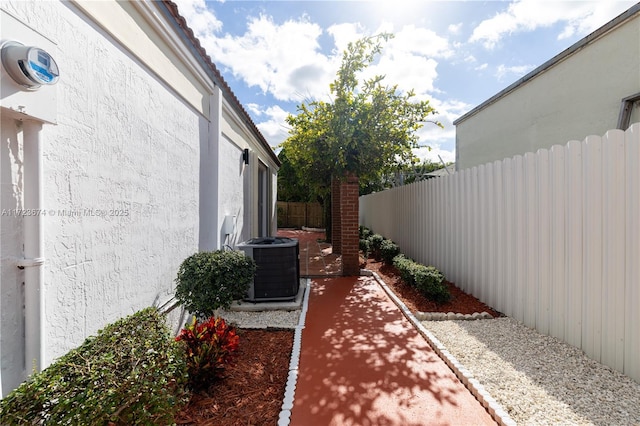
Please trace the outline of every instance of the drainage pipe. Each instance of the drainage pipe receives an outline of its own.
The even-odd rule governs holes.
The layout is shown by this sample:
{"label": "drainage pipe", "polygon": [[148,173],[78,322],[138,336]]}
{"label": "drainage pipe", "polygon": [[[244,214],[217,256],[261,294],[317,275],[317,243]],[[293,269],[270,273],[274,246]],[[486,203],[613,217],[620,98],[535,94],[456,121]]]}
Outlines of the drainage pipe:
{"label": "drainage pipe", "polygon": [[42,123],[37,121],[25,120],[23,126],[24,168],[23,238],[24,244],[24,258],[18,262],[18,266],[24,268],[25,290],[25,367],[29,375],[34,369],[39,372],[43,365],[42,324],[44,303],[42,303],[43,293],[42,289],[44,257],[42,203],[42,143],[41,139]]}

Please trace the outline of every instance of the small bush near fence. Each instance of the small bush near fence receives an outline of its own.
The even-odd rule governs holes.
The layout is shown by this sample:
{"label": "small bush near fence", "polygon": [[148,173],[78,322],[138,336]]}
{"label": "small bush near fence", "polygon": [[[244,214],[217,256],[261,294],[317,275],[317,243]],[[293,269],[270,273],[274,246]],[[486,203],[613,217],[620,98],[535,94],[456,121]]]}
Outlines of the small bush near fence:
{"label": "small bush near fence", "polygon": [[213,315],[216,309],[229,307],[233,301],[245,297],[256,270],[255,261],[240,251],[219,251],[196,253],[184,260],[179,269],[176,281],[176,299],[190,312],[197,315],[201,318],[207,318]]}
{"label": "small bush near fence", "polygon": [[378,234],[371,234],[368,239],[371,251],[373,253],[374,257],[379,257],[380,255],[380,251],[383,240],[384,242],[384,238],[382,235]]}
{"label": "small bush near fence", "polygon": [[380,245],[380,255],[383,261],[389,264],[393,264],[393,259],[400,253],[400,249],[392,240],[385,239]]}
{"label": "small bush near fence", "polygon": [[[386,263],[394,266],[398,271],[402,280],[407,284],[416,288],[427,298],[439,304],[446,303],[451,297],[447,287],[443,282],[445,277],[434,267],[422,265],[410,259],[401,253],[400,249],[393,241],[386,239],[379,234],[375,234],[366,228],[361,226],[360,229],[360,248],[363,252],[365,259],[371,253],[379,257]],[[363,238],[366,234],[367,238]]]}
{"label": "small bush near fence", "polygon": [[422,265],[402,255],[398,255],[393,260],[393,264],[398,270],[403,281],[417,288],[424,296],[433,301],[440,304],[445,303],[450,300],[450,294],[447,288],[443,283],[444,277],[435,267]]}
{"label": "small bush near fence", "polygon": [[364,258],[368,258],[369,255],[371,251],[371,248],[370,243],[368,239],[361,238],[359,241],[359,249],[362,253],[364,257]]}
{"label": "small bush near fence", "polygon": [[368,240],[369,238],[372,234],[371,230],[363,226],[359,226],[359,238],[361,239]]}
{"label": "small bush near fence", "polygon": [[40,373],[36,374],[0,401],[0,416],[3,424],[75,424],[108,425],[157,424],[172,424],[174,416],[186,400],[184,388],[188,376],[183,352],[173,340],[163,318],[155,308],[148,308],[107,326],[94,337],[89,338],[79,347],[69,352]]}

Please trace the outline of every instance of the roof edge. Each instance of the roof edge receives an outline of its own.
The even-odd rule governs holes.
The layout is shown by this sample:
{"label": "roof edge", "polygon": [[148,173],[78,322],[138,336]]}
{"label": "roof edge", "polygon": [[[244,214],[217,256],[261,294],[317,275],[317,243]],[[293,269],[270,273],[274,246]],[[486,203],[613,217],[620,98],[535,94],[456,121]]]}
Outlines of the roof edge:
{"label": "roof edge", "polygon": [[177,4],[170,0],[163,0],[159,3],[164,6],[165,10],[168,14],[175,22],[178,28],[182,30],[183,34],[192,45],[193,53],[201,59],[213,82],[218,86],[234,108],[268,153],[277,166],[280,167],[281,163],[274,151],[255,124],[250,116],[224,78],[192,30],[188,25],[185,18],[179,13]]}
{"label": "roof edge", "polygon": [[640,14],[640,2],[639,2],[615,18],[596,30],[530,72],[488,99],[453,121],[452,125],[456,125],[481,111],[516,89],[539,75],[593,42],[620,25],[633,18],[635,14]]}

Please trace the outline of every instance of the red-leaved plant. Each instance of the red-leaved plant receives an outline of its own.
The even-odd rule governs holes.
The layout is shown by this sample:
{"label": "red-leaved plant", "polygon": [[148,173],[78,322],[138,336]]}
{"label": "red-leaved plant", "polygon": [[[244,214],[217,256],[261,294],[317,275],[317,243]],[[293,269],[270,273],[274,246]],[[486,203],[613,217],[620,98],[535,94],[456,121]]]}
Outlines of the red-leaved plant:
{"label": "red-leaved plant", "polygon": [[220,378],[222,373],[227,365],[233,365],[234,352],[238,349],[239,337],[236,333],[235,328],[227,324],[224,319],[212,316],[204,322],[199,322],[194,315],[193,321],[181,331],[175,340],[184,342],[185,346],[189,379],[189,387],[195,390],[207,389],[214,381]]}

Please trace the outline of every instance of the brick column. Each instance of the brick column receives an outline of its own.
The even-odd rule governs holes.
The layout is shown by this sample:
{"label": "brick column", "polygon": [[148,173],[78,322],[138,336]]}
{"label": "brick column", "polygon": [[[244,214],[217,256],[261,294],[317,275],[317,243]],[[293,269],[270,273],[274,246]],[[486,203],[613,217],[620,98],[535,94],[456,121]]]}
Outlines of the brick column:
{"label": "brick column", "polygon": [[341,199],[340,195],[341,187],[341,183],[339,179],[333,178],[331,188],[331,234],[332,252],[336,254],[342,254],[342,235],[341,212]]}
{"label": "brick column", "polygon": [[359,222],[359,181],[357,176],[349,175],[345,182],[341,182],[340,195],[341,249],[343,273],[344,276],[356,276],[360,274],[359,259],[359,232],[358,228]]}

